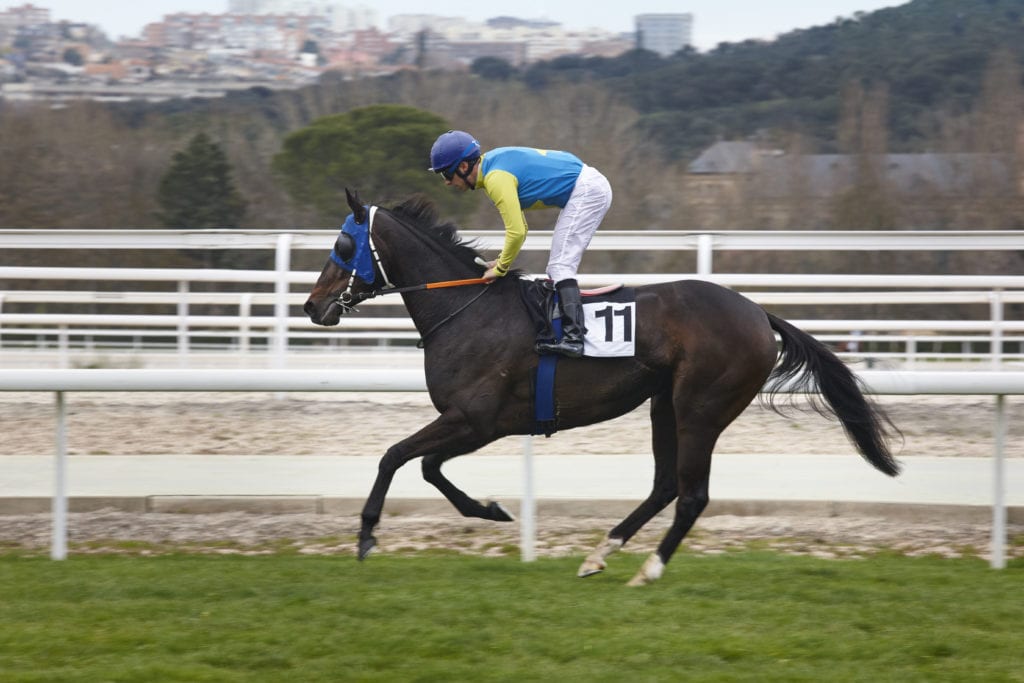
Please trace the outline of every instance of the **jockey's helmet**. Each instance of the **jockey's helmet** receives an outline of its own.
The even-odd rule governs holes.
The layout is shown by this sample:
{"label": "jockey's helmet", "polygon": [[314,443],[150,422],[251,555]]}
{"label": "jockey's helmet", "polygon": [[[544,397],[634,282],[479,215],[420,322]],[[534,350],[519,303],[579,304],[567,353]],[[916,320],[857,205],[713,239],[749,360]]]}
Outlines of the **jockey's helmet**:
{"label": "jockey's helmet", "polygon": [[464,160],[474,161],[480,156],[481,148],[477,140],[467,132],[451,130],[439,136],[432,146],[430,154],[430,172],[443,173],[450,177],[459,163]]}

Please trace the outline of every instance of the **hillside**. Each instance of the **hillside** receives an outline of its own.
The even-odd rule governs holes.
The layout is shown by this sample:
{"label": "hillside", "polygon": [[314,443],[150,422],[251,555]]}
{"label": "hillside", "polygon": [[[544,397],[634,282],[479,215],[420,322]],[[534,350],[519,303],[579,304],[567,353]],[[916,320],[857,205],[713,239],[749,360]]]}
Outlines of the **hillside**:
{"label": "hillside", "polygon": [[[319,85],[295,91],[252,89],[218,100],[181,100],[160,104],[75,103],[62,108],[0,104],[0,227],[156,227],[156,188],[172,157],[197,131],[205,131],[224,147],[250,208],[245,227],[324,226],[334,221],[291,202],[269,168],[286,135],[323,116],[378,103],[406,104],[433,112],[454,126],[472,131],[486,147],[515,144],[570,149],[605,172],[614,184],[615,200],[607,225],[617,228],[693,228],[684,184],[685,165],[715,140],[754,138],[780,148],[822,153],[867,151],[1013,151],[1021,115],[1021,54],[1024,44],[1024,0],[915,0],[904,5],[781,36],[777,41],[724,44],[707,53],[684,52],[668,59],[637,50],[614,59],[561,58],[524,69],[495,68],[494,60],[478,60],[472,73],[410,72],[384,78],[349,80],[325,77]],[[467,195],[475,210],[465,224],[479,228],[499,228],[493,206]],[[343,182],[358,189],[364,169],[350,168]],[[762,218],[755,214],[734,222],[736,228],[760,227]],[[553,218],[553,211],[531,216],[531,226],[544,228]],[[374,197],[382,203],[403,197],[409,189],[396,182],[391,197]],[[993,218],[987,227],[1013,227]]]}
{"label": "hillside", "polygon": [[1019,62],[1024,46],[1024,0],[916,0],[897,7],[858,15],[827,25],[788,33],[771,42],[752,41],[721,45],[707,53],[683,52],[664,60],[651,53],[632,53],[616,59],[561,59],[535,66],[521,76],[526,82],[547,88],[560,81],[594,80],[614,91],[639,111],[642,129],[666,147],[669,158],[689,158],[716,139],[742,138],[757,134],[779,137],[798,131],[821,152],[837,151],[843,88],[852,84],[887,91],[889,140],[894,151],[917,151],[931,146],[941,133],[942,120],[964,116],[972,109],[982,90],[986,70],[997,52],[1009,49]]}

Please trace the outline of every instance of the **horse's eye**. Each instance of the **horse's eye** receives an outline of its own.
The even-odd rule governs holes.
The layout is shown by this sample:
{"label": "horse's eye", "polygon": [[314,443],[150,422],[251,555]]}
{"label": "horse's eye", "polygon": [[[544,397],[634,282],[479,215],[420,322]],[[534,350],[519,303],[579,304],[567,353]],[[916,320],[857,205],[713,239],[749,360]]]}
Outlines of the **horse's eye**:
{"label": "horse's eye", "polygon": [[353,237],[346,233],[341,233],[338,238],[335,244],[334,249],[335,254],[343,261],[349,261],[354,256],[355,248],[355,243]]}

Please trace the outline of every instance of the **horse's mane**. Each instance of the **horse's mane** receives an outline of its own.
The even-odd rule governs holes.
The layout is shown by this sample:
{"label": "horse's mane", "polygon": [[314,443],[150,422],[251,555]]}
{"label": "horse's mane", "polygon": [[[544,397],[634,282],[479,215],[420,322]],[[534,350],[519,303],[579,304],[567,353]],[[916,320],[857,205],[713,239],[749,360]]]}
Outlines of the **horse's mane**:
{"label": "horse's mane", "polygon": [[398,220],[428,235],[464,263],[473,264],[476,258],[482,258],[474,243],[465,241],[458,235],[458,227],[452,222],[439,222],[437,206],[429,197],[417,193],[396,206],[389,209],[390,213]]}

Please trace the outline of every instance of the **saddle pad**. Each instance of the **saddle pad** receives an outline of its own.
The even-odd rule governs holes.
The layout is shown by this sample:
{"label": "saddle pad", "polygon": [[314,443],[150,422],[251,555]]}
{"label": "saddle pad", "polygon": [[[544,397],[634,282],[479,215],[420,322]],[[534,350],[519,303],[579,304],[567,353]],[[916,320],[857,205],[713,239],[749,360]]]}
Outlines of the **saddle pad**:
{"label": "saddle pad", "polygon": [[584,343],[584,355],[590,357],[631,357],[635,355],[636,324],[636,312],[635,291],[631,288],[621,288],[607,295],[584,297],[583,303],[586,332]]}

